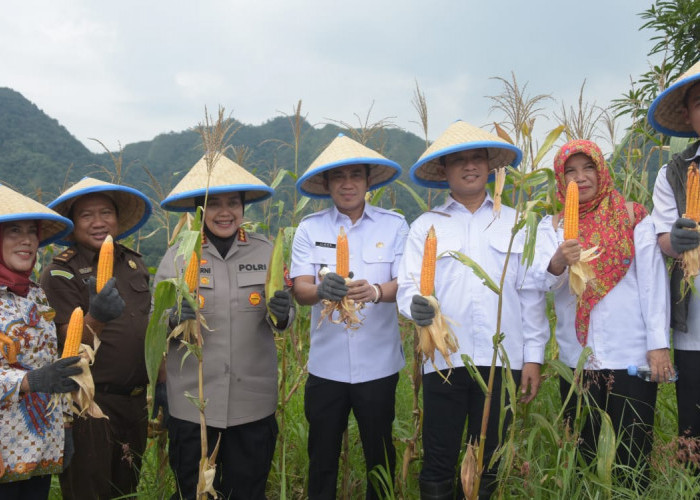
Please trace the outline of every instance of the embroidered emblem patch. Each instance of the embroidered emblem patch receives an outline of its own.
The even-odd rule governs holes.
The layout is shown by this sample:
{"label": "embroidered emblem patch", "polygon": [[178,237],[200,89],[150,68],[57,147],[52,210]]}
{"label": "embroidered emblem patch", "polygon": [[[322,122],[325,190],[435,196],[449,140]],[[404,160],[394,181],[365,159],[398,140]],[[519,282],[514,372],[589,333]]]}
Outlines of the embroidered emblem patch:
{"label": "embroidered emblem patch", "polygon": [[81,274],[87,274],[92,272],[93,268],[92,266],[89,267],[81,268],[77,271]]}
{"label": "embroidered emblem patch", "polygon": [[259,292],[251,292],[248,298],[250,304],[254,306],[257,306],[261,301],[262,300],[261,295]]}
{"label": "embroidered emblem patch", "polygon": [[204,277],[203,275],[200,280],[200,284],[206,286],[210,284],[210,278],[208,277]]}
{"label": "embroidered emblem patch", "polygon": [[133,269],[137,269],[137,265],[134,260],[130,259],[128,261],[129,268],[130,266]]}
{"label": "embroidered emblem patch", "polygon": [[384,247],[384,243],[380,241],[381,242],[377,242],[376,245],[377,248],[382,248]]}
{"label": "embroidered emblem patch", "polygon": [[51,270],[50,273],[51,276],[56,276],[63,277],[69,280],[73,278],[74,276],[73,274],[67,271],[59,270]]}

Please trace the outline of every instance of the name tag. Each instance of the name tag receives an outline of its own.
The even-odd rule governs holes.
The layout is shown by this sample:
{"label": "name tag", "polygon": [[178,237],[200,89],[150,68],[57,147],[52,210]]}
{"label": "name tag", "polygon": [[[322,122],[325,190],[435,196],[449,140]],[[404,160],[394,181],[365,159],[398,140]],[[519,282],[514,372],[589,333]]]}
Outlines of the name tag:
{"label": "name tag", "polygon": [[212,272],[212,268],[209,266],[200,266],[200,270],[199,285],[202,288],[208,288],[210,289],[214,287],[214,277]]}
{"label": "name tag", "polygon": [[315,246],[319,247],[328,248],[336,248],[336,244],[335,243],[325,242],[317,242],[319,241],[315,242]]}
{"label": "name tag", "polygon": [[252,272],[267,271],[267,264],[263,263],[251,263],[247,264],[241,263],[238,267],[238,272]]}

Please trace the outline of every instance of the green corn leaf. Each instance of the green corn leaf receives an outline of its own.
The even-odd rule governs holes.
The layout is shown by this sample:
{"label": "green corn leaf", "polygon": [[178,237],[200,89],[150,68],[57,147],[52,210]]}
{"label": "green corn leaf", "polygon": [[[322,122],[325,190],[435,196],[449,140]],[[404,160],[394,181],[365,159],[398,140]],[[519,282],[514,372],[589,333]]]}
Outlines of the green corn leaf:
{"label": "green corn leaf", "polygon": [[274,314],[270,311],[270,302],[276,291],[284,290],[284,228],[280,227],[274,242],[273,248],[268,266],[265,287],[265,297],[269,315],[275,325],[277,324],[277,319]]}
{"label": "green corn leaf", "polygon": [[533,162],[533,166],[537,167],[542,158],[547,154],[561,134],[564,131],[565,127],[564,125],[560,125],[551,131],[547,136],[543,144],[538,151]]}
{"label": "green corn leaf", "polygon": [[159,368],[166,350],[167,344],[169,310],[175,303],[177,292],[176,283],[177,279],[170,279],[159,282],[154,293],[154,302],[153,309],[146,332],[145,345],[145,356],[147,372],[150,381],[149,390],[153,390],[157,380]]}
{"label": "green corn leaf", "polygon": [[438,258],[442,257],[446,254],[454,258],[463,264],[471,268],[474,273],[482,282],[486,286],[496,294],[500,294],[500,289],[487,273],[483,269],[480,265],[467,256],[457,251],[448,251],[441,254]]}
{"label": "green corn leaf", "polygon": [[596,470],[598,477],[604,484],[609,485],[612,483],[612,467],[616,453],[616,438],[614,429],[609,415],[604,411],[600,409],[596,409],[600,414],[601,425],[600,430],[597,447],[597,459]]}
{"label": "green corn leaf", "polygon": [[420,208],[421,212],[427,212],[429,209],[427,204],[422,197],[417,194],[415,190],[401,180],[394,181],[399,185],[403,187],[413,198],[416,203]]}

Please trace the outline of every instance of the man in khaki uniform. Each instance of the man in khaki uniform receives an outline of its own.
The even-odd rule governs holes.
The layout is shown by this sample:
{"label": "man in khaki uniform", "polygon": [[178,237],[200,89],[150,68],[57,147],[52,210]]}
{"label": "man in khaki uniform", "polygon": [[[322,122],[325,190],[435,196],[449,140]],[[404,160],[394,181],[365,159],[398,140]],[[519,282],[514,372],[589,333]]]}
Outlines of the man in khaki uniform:
{"label": "man in khaki uniform", "polygon": [[63,499],[107,499],[135,492],[143,453],[146,445],[147,421],[145,388],[147,383],[144,353],[144,343],[150,304],[149,273],[138,253],[120,244],[115,243],[114,276],[98,295],[95,290],[95,279],[99,249],[108,234],[118,241],[137,230],[148,218],[151,212],[150,202],[143,194],[131,188],[107,183],[92,178],[84,178],[48,205],[59,213],[73,220],[75,228],[67,250],[55,257],[42,273],[41,282],[51,305],[55,309],[59,343],[64,342],[70,315],[77,305],[87,312],[82,342],[97,348],[95,362],[91,368],[95,389],[95,401],[110,419],[76,418],[73,423],[75,454],[70,465],[60,477]]}
{"label": "man in khaki uniform", "polygon": [[[275,414],[277,403],[277,352],[263,294],[272,245],[265,237],[245,231],[241,226],[245,202],[259,201],[270,196],[273,190],[226,157],[221,155],[212,171],[204,216],[204,235],[200,260],[199,302],[200,310],[210,330],[202,330],[205,410],[210,455],[221,435],[214,488],[225,498],[252,500],[265,498],[265,487],[274,452],[278,429]],[[198,395],[198,364],[194,355],[182,360],[186,352],[175,339],[169,346],[167,356],[167,388],[170,417],[168,421],[170,464],[176,478],[178,490],[172,498],[195,498],[200,455],[200,429],[199,410],[184,394]],[[206,163],[202,158],[160,204],[167,210],[186,211],[204,205]],[[182,274],[185,262],[177,256],[177,244],[166,251],[156,275],[156,283]],[[287,292],[277,292],[272,305],[279,327],[285,327],[289,320],[291,297]],[[187,303],[183,300],[181,316],[173,309],[170,322],[173,327],[181,320],[194,317]]]}

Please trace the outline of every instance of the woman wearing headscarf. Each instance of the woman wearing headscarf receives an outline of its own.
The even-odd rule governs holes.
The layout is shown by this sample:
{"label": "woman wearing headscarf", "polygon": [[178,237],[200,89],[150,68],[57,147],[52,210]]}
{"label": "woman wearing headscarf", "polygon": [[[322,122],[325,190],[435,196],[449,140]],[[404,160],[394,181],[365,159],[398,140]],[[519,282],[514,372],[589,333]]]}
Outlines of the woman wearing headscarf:
{"label": "woman wearing headscarf", "polygon": [[70,392],[78,389],[78,384],[69,377],[80,373],[81,369],[75,364],[80,357],[58,358],[56,330],[53,320],[54,312],[50,306],[42,289],[30,279],[36,260],[38,247],[49,243],[70,232],[72,223],[46,207],[4,186],[0,187],[0,496],[4,500],[48,499],[52,474],[61,472],[69,454],[70,438],[65,435],[62,412],[66,409],[62,400],[56,409],[49,410],[50,395]]}
{"label": "woman wearing headscarf", "polygon": [[[576,182],[579,190],[579,238],[564,240],[562,214],[544,217],[539,226],[535,269],[554,292],[557,319],[556,332],[560,359],[571,368],[576,367],[584,348],[589,347],[592,352],[585,361],[582,384],[586,390],[585,402],[608,413],[618,438],[617,463],[635,468],[639,465],[646,475],[646,460],[651,450],[657,383],[667,381],[674,375],[669,353],[667,276],[663,258],[656,241],[653,223],[642,205],[628,201],[616,190],[601,151],[595,143],[585,140],[572,140],[560,148],[554,161],[558,200],[564,203],[568,182]],[[597,246],[597,257],[587,263],[595,275],[586,285],[580,298],[569,289],[569,267],[580,259],[582,251]],[[589,458],[595,453],[601,418],[599,412],[592,407],[581,434],[583,453]],[[628,366],[650,365],[652,383],[627,373]],[[567,417],[573,419],[577,402],[574,395],[567,406]],[[560,388],[563,401],[569,393],[570,385],[560,378]]]}
{"label": "woman wearing headscarf", "polygon": [[[161,203],[163,209],[175,211],[193,211],[199,206],[204,207],[203,232],[198,290],[199,310],[209,329],[202,329],[203,385],[209,456],[220,437],[214,486],[223,498],[253,500],[265,498],[265,488],[273,457],[278,430],[275,414],[277,403],[277,354],[272,326],[285,329],[290,319],[291,295],[279,290],[271,300],[270,308],[278,321],[274,325],[268,315],[263,294],[272,245],[266,237],[247,231],[242,227],[244,204],[263,200],[271,196],[274,190],[222,154],[216,159],[210,173],[204,157],[195,165]],[[197,358],[186,355],[179,341],[172,341],[168,347],[166,372],[167,377],[169,460],[176,479],[177,491],[172,498],[195,499],[199,462],[201,451],[199,410],[186,395],[198,393]],[[177,255],[177,244],[166,251],[156,274],[155,283],[181,274],[185,264]],[[180,313],[173,307],[169,325],[174,328],[181,321],[194,318],[194,312],[183,299]]]}

